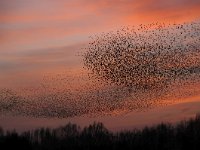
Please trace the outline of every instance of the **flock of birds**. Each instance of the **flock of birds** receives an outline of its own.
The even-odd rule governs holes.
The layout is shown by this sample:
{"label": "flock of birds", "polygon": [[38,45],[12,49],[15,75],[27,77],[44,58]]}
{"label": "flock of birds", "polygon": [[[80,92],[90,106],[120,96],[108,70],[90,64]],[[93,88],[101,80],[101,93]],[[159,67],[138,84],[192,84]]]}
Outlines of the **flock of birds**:
{"label": "flock of birds", "polygon": [[165,105],[173,102],[173,100],[182,99],[200,94],[199,85],[200,87],[200,22],[195,22],[180,24],[173,24],[155,23],[147,25],[140,25],[137,27],[123,27],[119,30],[94,36],[85,48],[82,57],[84,66],[82,72],[69,74],[69,71],[55,75],[45,75],[42,83],[36,88],[29,88],[16,92],[14,90],[6,89],[0,90],[0,110],[1,114],[10,113],[14,115],[24,115],[36,117],[62,117],[60,118],[79,116],[85,115],[89,116],[104,115],[112,115],[130,112],[136,110],[144,110],[159,105]]}
{"label": "flock of birds", "polygon": [[98,78],[112,84],[121,85],[128,87],[132,90],[146,90],[156,88],[158,89],[165,88],[172,82],[178,78],[184,78],[189,75],[199,72],[200,58],[200,31],[199,24],[194,23],[188,24],[176,24],[168,26],[164,24],[160,24],[151,24],[148,26],[141,25],[138,31],[133,30],[135,28],[125,27],[115,32],[109,32],[93,38],[86,49],[87,50],[84,56],[84,64],[88,70],[89,70]]}

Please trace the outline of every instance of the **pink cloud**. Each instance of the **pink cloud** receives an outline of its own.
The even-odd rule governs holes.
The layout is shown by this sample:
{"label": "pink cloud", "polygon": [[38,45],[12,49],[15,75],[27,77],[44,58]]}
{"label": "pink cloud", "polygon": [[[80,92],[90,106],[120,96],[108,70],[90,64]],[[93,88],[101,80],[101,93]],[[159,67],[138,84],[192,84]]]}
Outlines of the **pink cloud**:
{"label": "pink cloud", "polygon": [[161,1],[155,0],[104,0],[100,1],[84,0],[58,0],[60,1],[46,0],[42,1],[38,0],[31,1],[23,0],[18,0],[14,1],[8,0],[0,2],[0,43],[2,46],[0,51],[7,50],[15,50],[36,48],[40,48],[69,45],[82,40],[86,40],[88,36],[99,32],[111,30],[116,27],[129,24],[130,25],[142,23],[147,23],[155,21],[185,21],[194,19],[199,17],[200,6],[200,2],[196,0],[186,0],[182,1],[178,0]]}

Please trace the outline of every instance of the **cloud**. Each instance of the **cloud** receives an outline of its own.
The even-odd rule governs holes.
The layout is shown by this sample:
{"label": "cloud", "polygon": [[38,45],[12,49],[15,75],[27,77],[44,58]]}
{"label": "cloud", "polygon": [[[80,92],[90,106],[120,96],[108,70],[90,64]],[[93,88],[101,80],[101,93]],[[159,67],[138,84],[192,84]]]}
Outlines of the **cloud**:
{"label": "cloud", "polygon": [[52,48],[40,49],[34,50],[24,51],[20,53],[14,52],[10,53],[8,52],[3,54],[3,56],[0,56],[0,70],[14,71],[18,72],[22,70],[43,69],[48,68],[52,68],[52,70],[56,67],[67,67],[80,66],[80,57],[77,56],[81,49],[81,47],[85,44],[82,43],[78,44],[64,47]]}
{"label": "cloud", "polygon": [[182,1],[178,0],[171,0],[167,1],[161,0],[124,0],[126,1],[118,0],[105,0],[99,1],[87,0],[58,0],[60,1],[46,0],[42,1],[36,0],[17,0],[14,2],[10,0],[5,1],[0,1],[0,42],[1,46],[0,51],[15,50],[37,48],[39,49],[47,47],[64,46],[76,43],[87,39],[89,35],[104,31],[112,30],[113,28],[121,26],[121,25],[147,23],[155,21],[165,21],[190,20],[199,17],[200,6],[200,2],[196,0],[186,0]]}

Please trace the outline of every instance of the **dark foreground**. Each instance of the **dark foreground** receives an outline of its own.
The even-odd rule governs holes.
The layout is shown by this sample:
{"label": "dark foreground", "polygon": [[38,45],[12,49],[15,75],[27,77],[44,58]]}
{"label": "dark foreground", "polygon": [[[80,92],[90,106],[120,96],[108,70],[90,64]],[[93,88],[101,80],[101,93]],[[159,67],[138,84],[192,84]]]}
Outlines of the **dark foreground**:
{"label": "dark foreground", "polygon": [[3,129],[0,129],[0,149],[3,150],[11,149],[28,150],[55,150],[70,149],[74,150],[78,149],[83,150],[85,149],[90,150],[102,150],[106,149],[113,150],[122,149],[124,150],[129,149],[148,150],[146,149],[159,150],[183,150],[181,149],[190,150],[200,150],[200,115],[197,115],[196,118],[187,121],[183,121],[174,126],[170,124],[160,124],[154,127],[147,127],[141,130],[124,131],[116,133],[113,133],[107,130],[102,123],[94,123],[82,129],[78,126],[74,124],[67,124],[66,126],[54,129],[44,128],[38,129],[33,131],[29,131],[19,134],[14,131],[4,133]]}

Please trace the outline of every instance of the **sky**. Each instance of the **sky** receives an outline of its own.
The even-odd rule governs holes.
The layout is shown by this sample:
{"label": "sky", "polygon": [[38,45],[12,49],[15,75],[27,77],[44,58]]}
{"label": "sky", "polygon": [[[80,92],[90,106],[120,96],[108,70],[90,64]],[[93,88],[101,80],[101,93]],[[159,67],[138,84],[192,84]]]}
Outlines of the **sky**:
{"label": "sky", "polygon": [[133,25],[143,23],[147,23],[159,21],[163,22],[168,21],[176,22],[192,20],[198,18],[200,3],[198,0],[139,0],[103,0],[99,1],[91,0],[60,0],[56,1],[52,0],[0,0],[0,35],[1,53],[5,52],[9,53],[10,52],[14,53],[35,50],[47,49],[50,48],[67,46],[75,44],[76,45],[86,40],[90,35],[111,30],[122,25]]}
{"label": "sky", "polygon": [[136,26],[142,24],[146,24],[154,22],[175,23],[179,23],[188,22],[200,19],[200,0],[0,0],[0,83],[0,88],[16,88],[36,86],[40,85],[45,75],[66,74],[80,74],[82,70],[82,60],[78,53],[81,53],[82,49],[88,41],[90,36],[118,29],[123,26]]}
{"label": "sky", "polygon": [[[2,83],[9,74],[18,74],[22,71],[30,71],[30,68],[37,70],[51,68],[54,66],[71,66],[68,64],[76,64],[70,60],[71,56],[78,52],[86,41],[87,42],[89,36],[104,32],[110,31],[126,25],[135,25],[156,22],[177,22],[175,23],[194,20],[199,18],[200,4],[198,0],[129,0],[103,0],[99,1],[93,0],[24,0],[0,0],[0,71],[0,80]],[[53,57],[45,57],[51,53],[57,53],[58,50],[62,57],[55,55]],[[42,60],[40,58],[46,55]],[[11,80],[15,77],[11,77]]]}

